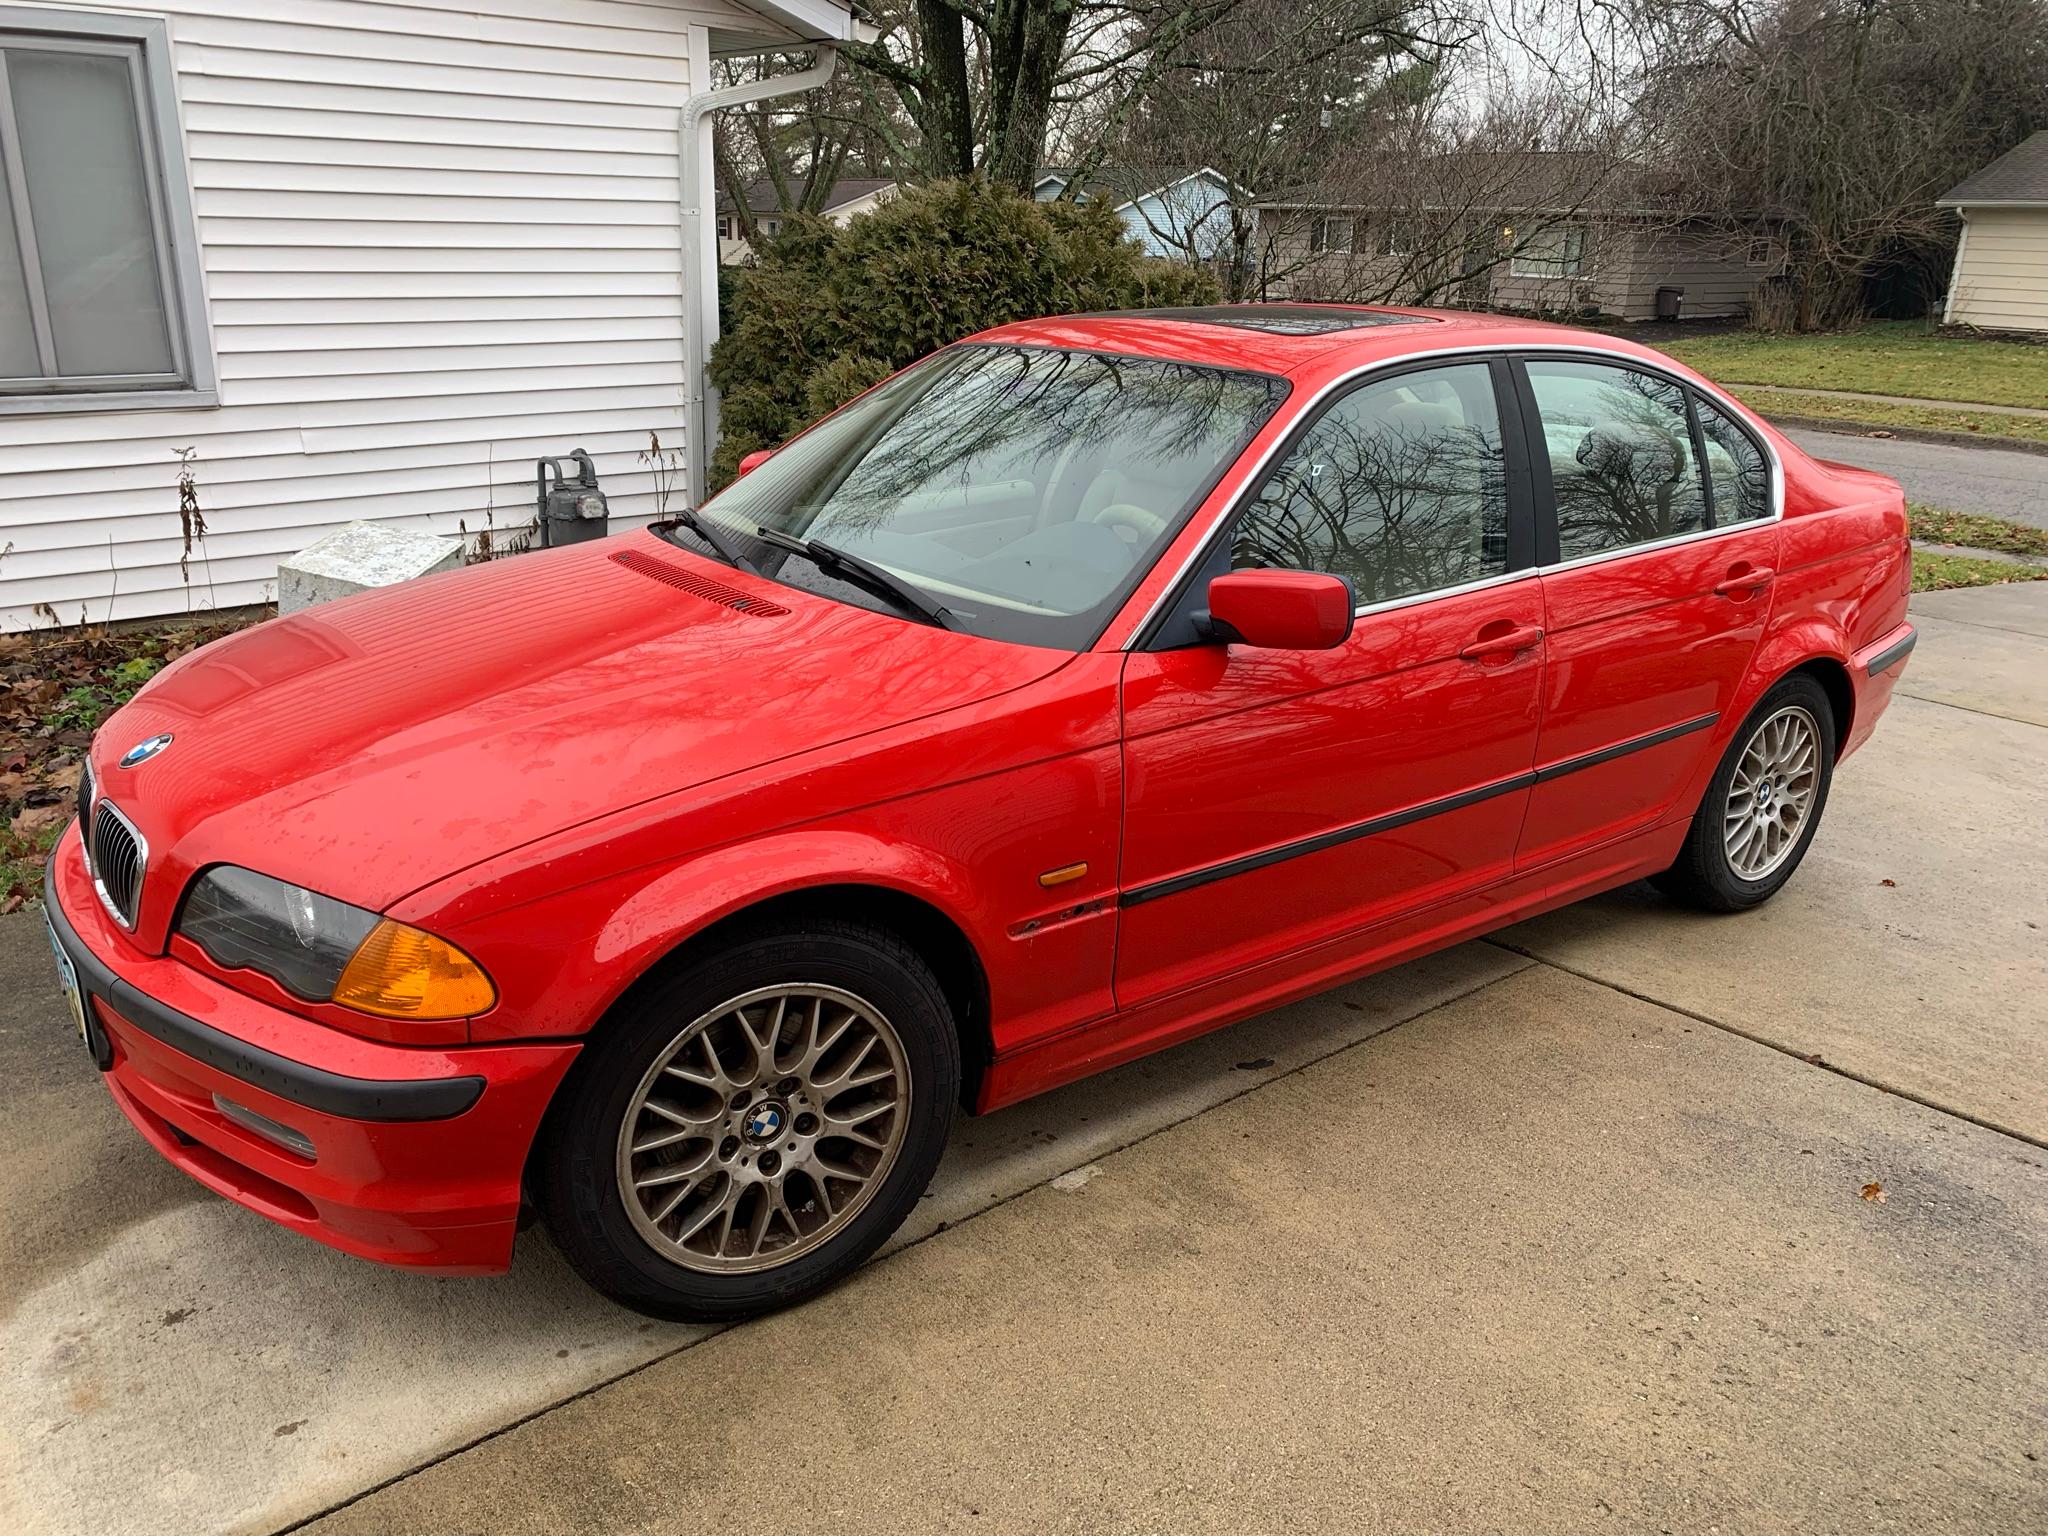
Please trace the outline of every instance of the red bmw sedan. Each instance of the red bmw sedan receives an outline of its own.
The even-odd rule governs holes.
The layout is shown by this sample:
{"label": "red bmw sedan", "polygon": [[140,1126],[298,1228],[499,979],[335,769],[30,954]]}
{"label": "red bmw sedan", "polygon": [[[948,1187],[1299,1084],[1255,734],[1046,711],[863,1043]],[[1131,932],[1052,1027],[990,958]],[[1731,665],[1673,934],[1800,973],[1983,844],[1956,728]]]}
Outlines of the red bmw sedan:
{"label": "red bmw sedan", "polygon": [[1339,982],[1639,878],[1708,913],[1755,907],[1788,881],[1818,829],[1837,764],[1871,734],[1913,645],[1903,495],[1887,478],[1810,458],[1705,380],[1642,346],[1553,326],[1452,313],[1270,304],[1015,323],[938,352],[809,429],[701,508],[654,527],[365,594],[253,628],[170,666],[104,727],[48,881],[52,940],[80,1030],[120,1109],[162,1154],[218,1193],[350,1254],[444,1273],[502,1270],[527,1205],[590,1282],[627,1305],[674,1318],[731,1319],[803,1297],[872,1254],[928,1186],[955,1114],[985,1112]]}

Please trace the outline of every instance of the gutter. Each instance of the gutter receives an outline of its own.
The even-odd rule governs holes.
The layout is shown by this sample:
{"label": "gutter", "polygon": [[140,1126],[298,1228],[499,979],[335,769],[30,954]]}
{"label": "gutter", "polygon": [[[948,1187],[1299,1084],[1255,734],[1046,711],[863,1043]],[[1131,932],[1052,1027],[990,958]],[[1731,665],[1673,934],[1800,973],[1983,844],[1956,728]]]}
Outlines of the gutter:
{"label": "gutter", "polygon": [[[689,505],[699,505],[705,496],[709,459],[718,434],[717,402],[704,377],[709,353],[719,334],[718,305],[719,252],[715,226],[715,175],[713,165],[712,114],[721,109],[804,92],[826,85],[836,71],[837,43],[820,40],[818,62],[807,71],[693,93],[681,107],[678,128],[682,163],[680,236],[685,307],[685,487]],[[690,28],[691,79],[709,79],[711,64],[708,28]],[[776,51],[790,44],[765,45],[761,52]]]}

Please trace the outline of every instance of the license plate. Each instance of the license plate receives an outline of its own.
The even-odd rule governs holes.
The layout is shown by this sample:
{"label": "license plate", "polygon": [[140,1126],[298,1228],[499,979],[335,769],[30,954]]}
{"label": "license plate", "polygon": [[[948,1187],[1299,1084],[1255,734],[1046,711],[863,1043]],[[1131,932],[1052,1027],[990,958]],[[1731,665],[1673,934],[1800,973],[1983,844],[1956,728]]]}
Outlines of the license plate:
{"label": "license plate", "polygon": [[84,1003],[74,965],[59,941],[54,926],[46,913],[46,933],[55,962],[59,980],[68,1005],[73,1025],[81,1041],[90,1044]]}

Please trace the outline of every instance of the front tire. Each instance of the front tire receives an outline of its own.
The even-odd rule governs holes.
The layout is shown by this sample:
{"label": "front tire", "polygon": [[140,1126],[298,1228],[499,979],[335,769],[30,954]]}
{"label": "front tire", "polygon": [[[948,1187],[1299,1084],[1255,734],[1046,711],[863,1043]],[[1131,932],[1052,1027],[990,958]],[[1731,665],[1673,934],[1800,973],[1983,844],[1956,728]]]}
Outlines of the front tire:
{"label": "front tire", "polygon": [[1769,690],[1736,733],[1698,809],[1677,860],[1653,882],[1672,898],[1704,910],[1725,913],[1750,909],[1769,899],[1791,878],[1818,828],[1831,785],[1836,749],[1836,726],[1827,692],[1811,676],[1794,673]]}
{"label": "front tire", "polygon": [[552,1105],[534,1167],[534,1197],[556,1243],[585,1280],[616,1301],[650,1315],[691,1322],[728,1322],[791,1304],[836,1282],[872,1254],[903,1221],[931,1181],[948,1135],[961,1078],[958,1036],[943,989],[924,960],[895,934],[853,923],[817,921],[802,927],[760,929],[639,988],[609,1016]]}

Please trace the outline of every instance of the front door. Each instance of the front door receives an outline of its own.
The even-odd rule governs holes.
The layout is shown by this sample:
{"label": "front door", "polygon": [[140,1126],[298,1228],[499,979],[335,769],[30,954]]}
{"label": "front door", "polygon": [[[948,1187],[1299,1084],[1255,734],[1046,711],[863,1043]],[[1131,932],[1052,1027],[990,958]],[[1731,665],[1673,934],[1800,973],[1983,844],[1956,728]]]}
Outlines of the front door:
{"label": "front door", "polygon": [[[1533,535],[1521,493],[1519,427],[1505,363],[1474,360],[1381,374],[1332,398],[1281,451],[1151,648],[1128,657],[1123,683],[1127,794],[1115,987],[1119,1007],[1126,1010],[1265,963],[1299,963],[1304,951],[1370,945],[1365,930],[1408,909],[1448,900],[1508,874],[1528,798],[1544,659]],[[1336,573],[1352,581],[1362,610],[1348,643],[1328,652],[1285,652],[1200,642],[1193,621],[1208,576],[1233,567],[1270,566]]]}
{"label": "front door", "polygon": [[1678,798],[1727,732],[1726,714],[1765,627],[1779,548],[1768,459],[1749,433],[1704,397],[1665,376],[1616,364],[1535,357],[1516,365],[1525,383],[1533,455],[1548,656],[1536,785],[1517,863],[1528,870],[1691,812]]}

